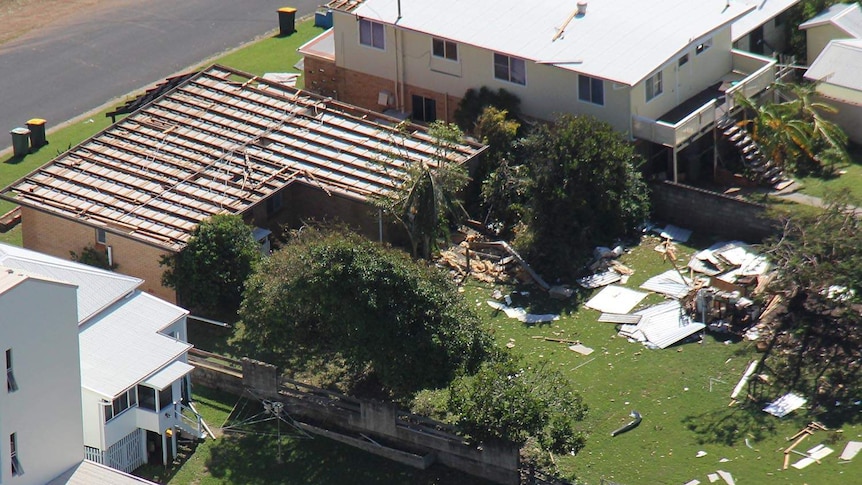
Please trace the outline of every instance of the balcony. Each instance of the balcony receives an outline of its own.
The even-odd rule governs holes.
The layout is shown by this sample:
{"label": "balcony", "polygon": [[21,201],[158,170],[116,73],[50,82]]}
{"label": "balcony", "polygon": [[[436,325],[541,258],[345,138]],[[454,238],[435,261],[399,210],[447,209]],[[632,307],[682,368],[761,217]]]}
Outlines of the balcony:
{"label": "balcony", "polygon": [[655,120],[635,115],[632,120],[632,136],[669,147],[682,147],[713,127],[717,121],[736,108],[735,95],[740,94],[750,98],[766,90],[775,80],[775,60],[767,57],[732,49],[733,70],[707,89],[690,98],[669,112]]}

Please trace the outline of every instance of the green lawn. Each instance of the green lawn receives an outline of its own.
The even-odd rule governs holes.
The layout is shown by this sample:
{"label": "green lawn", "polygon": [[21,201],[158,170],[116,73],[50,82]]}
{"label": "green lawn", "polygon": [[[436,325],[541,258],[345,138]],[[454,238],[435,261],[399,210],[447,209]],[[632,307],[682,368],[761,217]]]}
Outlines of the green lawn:
{"label": "green lawn", "polygon": [[[581,428],[589,435],[586,447],[576,456],[556,456],[558,465],[590,484],[598,484],[602,478],[625,484],[681,484],[695,478],[707,484],[706,475],[720,469],[732,473],[739,483],[862,483],[862,478],[852,482],[849,477],[862,477],[862,458],[850,464],[838,464],[837,458],[848,439],[860,440],[862,425],[844,425],[842,434],[820,432],[798,448],[801,452],[821,443],[831,442],[836,454],[801,471],[792,468],[782,472],[783,454],[777,450],[786,445],[785,438],[793,435],[814,418],[801,412],[780,420],[761,411],[756,403],[728,407],[731,392],[749,362],[759,356],[751,342],[727,343],[709,336],[701,343],[688,343],[661,350],[649,350],[616,335],[615,325],[596,322],[599,312],[579,306],[550,301],[537,294],[538,304],[529,308],[535,313],[559,310],[563,317],[551,325],[525,325],[495,312],[485,304],[495,286],[469,282],[465,293],[476,305],[500,344],[515,343],[512,351],[524,355],[529,363],[546,359],[574,382],[591,409]],[[660,240],[649,236],[631,254],[623,255],[622,262],[637,271],[625,286],[634,289],[649,277],[671,268],[653,248]],[[534,335],[577,340],[596,351],[588,357],[569,350],[565,344],[533,339]],[[644,418],[639,428],[612,438],[610,432],[631,420],[630,411],[638,410]],[[770,400],[783,394],[783,390],[767,388],[761,398]],[[682,248],[681,263],[686,264],[693,248]],[[644,303],[661,302],[661,297],[652,294]],[[700,450],[707,452],[706,457],[695,457]],[[515,304],[532,304],[526,298]],[[802,457],[793,454],[791,464]],[[827,423],[827,416],[815,418]]]}
{"label": "green lawn", "polygon": [[847,166],[839,167],[841,174],[837,177],[825,179],[816,177],[806,177],[798,179],[804,186],[801,192],[818,197],[824,197],[830,192],[835,192],[840,190],[847,189],[859,203],[862,203],[862,145],[851,145],[850,152],[852,163]]}

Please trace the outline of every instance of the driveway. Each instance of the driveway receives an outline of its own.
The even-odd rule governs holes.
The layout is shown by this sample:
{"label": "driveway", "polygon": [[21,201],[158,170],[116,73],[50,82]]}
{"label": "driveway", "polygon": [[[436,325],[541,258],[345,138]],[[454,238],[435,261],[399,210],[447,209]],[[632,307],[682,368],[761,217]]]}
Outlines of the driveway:
{"label": "driveway", "polygon": [[[278,7],[292,6],[298,9],[297,17],[311,15],[321,2],[309,0],[292,1],[276,0],[69,0],[65,2],[53,0],[0,0],[0,23],[8,22],[26,33],[0,44],[0,152],[12,145],[9,130],[22,125],[30,118],[45,118],[49,129],[100,106],[113,99],[138,90],[195,64],[269,33],[278,27]],[[44,19],[47,25],[38,25],[38,19]]]}

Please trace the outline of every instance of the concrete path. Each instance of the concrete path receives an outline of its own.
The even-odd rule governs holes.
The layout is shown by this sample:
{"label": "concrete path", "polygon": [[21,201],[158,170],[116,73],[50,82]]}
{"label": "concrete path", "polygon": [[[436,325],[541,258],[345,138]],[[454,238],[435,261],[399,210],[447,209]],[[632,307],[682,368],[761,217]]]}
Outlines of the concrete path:
{"label": "concrete path", "polygon": [[214,56],[272,32],[278,28],[278,8],[289,5],[298,8],[297,17],[313,14],[320,2],[308,0],[162,0],[116,0],[75,14],[13,40],[0,46],[0,153],[12,145],[9,130],[22,125],[30,118],[45,118],[49,129],[126,94],[134,92]]}

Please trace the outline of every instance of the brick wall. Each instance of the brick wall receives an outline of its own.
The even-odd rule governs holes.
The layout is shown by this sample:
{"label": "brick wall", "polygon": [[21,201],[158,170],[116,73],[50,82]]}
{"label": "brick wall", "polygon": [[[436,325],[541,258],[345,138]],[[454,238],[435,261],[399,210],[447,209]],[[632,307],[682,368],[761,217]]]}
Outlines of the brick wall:
{"label": "brick wall", "polygon": [[770,235],[775,234],[778,229],[776,221],[767,215],[767,209],[765,205],[749,202],[717,193],[667,181],[651,185],[651,198],[654,218],[696,231],[728,238],[738,239],[753,243],[758,242]]}
{"label": "brick wall", "polygon": [[[310,91],[367,109],[381,112],[387,109],[397,109],[396,86],[393,80],[337,67],[334,62],[313,57],[305,56],[305,88]],[[463,93],[455,96],[409,85],[405,86],[403,112],[412,113],[412,94],[436,100],[436,119],[449,122],[454,121],[454,114]],[[381,90],[390,93],[390,104],[384,107],[378,103]]]}
{"label": "brick wall", "polygon": [[[86,246],[105,247],[96,245],[96,227],[84,224],[22,206],[22,227],[23,247],[65,259],[71,259],[70,250],[80,254]],[[140,288],[170,302],[176,302],[176,293],[171,289],[161,286],[161,276],[164,270],[158,264],[161,257],[167,251],[106,230],[106,245],[111,246],[114,263],[118,265],[116,272],[140,278],[145,281]]]}

